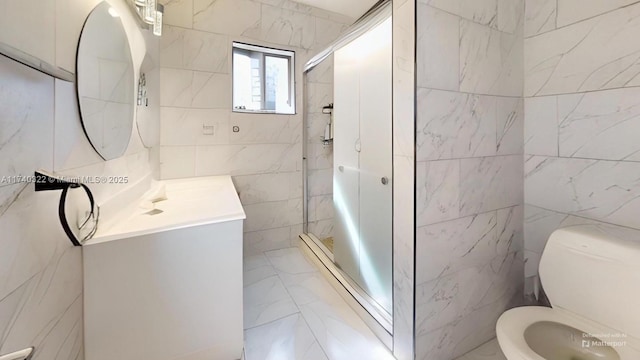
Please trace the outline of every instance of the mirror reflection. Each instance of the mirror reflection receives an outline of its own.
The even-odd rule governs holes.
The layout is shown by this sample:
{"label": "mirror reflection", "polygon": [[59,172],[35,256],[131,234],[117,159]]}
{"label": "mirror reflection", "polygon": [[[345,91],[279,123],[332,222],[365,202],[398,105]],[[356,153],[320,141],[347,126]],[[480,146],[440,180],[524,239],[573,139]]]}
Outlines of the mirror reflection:
{"label": "mirror reflection", "polygon": [[159,87],[160,73],[158,63],[147,53],[140,68],[140,73],[137,85],[136,94],[137,100],[136,123],[139,135],[145,148],[152,148],[160,144],[160,126],[159,121],[160,115],[159,96],[158,91]]}
{"label": "mirror reflection", "polygon": [[79,106],[84,130],[93,147],[106,161],[122,156],[128,147],[133,125],[135,96],[133,63],[128,39],[119,15],[108,3],[102,1],[91,13],[86,21],[81,36],[77,57],[77,85]]}

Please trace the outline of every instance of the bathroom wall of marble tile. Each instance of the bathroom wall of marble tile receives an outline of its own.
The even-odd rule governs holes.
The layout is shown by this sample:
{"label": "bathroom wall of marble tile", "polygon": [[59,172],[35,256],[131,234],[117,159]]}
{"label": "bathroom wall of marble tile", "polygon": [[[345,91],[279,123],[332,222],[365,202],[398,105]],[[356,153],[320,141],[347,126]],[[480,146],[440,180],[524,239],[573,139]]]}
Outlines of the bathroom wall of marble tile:
{"label": "bathroom wall of marble tile", "polygon": [[[144,148],[134,127],[130,147],[122,158],[106,162],[97,155],[86,138],[80,121],[74,84],[55,79],[0,56],[0,178],[5,177],[0,186],[0,228],[3,234],[0,240],[0,355],[35,345],[35,360],[65,359],[83,359],[82,272],[81,250],[71,246],[57,219],[58,193],[35,193],[33,184],[24,183],[10,184],[7,177],[33,175],[34,170],[41,169],[63,175],[116,176],[129,176],[132,183],[152,172],[155,165],[150,159],[150,151]],[[71,72],[75,72],[76,48],[84,20],[99,0],[50,0],[22,1],[0,0],[0,41]],[[98,203],[127,187],[126,183],[121,186],[92,186]]]}
{"label": "bathroom wall of marble tile", "polygon": [[559,227],[577,224],[603,222],[640,229],[640,221],[637,216],[640,206],[640,184],[637,175],[640,170],[640,148],[636,135],[640,127],[640,58],[636,39],[640,28],[640,2],[631,0],[599,1],[560,0],[556,1],[527,0],[525,51],[525,215],[524,219],[526,270],[527,283],[532,283],[532,276],[537,275],[540,257],[550,233]]}
{"label": "bathroom wall of marble tile", "polygon": [[392,4],[393,8],[393,336],[393,353],[397,360],[412,360],[416,358],[415,351],[415,230],[415,160],[416,136],[415,132],[416,66],[416,0],[394,0]]}
{"label": "bathroom wall of marble tile", "polygon": [[308,220],[309,231],[321,239],[333,237],[334,222],[333,193],[333,144],[324,144],[325,131],[330,118],[329,114],[323,114],[322,107],[333,103],[333,56],[330,56],[307,74],[307,88],[309,105],[304,110],[307,117],[306,139],[307,174],[309,189]]}
{"label": "bathroom wall of marble tile", "polygon": [[[161,40],[161,176],[166,179],[183,177],[231,174],[237,187],[247,215],[245,226],[245,254],[249,255],[290,246],[302,231],[302,183],[302,122],[304,111],[302,68],[306,61],[338,37],[354,19],[289,1],[235,0],[176,1],[166,0],[165,32]],[[296,51],[296,93],[297,115],[242,114],[231,112],[231,43],[237,41]],[[331,102],[328,83],[318,83],[309,87],[309,110],[316,111]],[[325,158],[316,158],[319,165],[313,191],[319,196],[330,195],[331,174]],[[203,125],[216,127],[213,136],[202,135]],[[323,199],[318,197],[315,201],[320,208]],[[232,132],[234,126],[240,127],[240,132]]]}
{"label": "bathroom wall of marble tile", "polygon": [[495,321],[506,309],[520,303],[522,297],[524,269],[523,254],[523,161],[524,103],[522,96],[523,80],[524,2],[516,0],[456,1],[418,0],[416,176],[416,359],[448,360],[459,356],[495,337]]}

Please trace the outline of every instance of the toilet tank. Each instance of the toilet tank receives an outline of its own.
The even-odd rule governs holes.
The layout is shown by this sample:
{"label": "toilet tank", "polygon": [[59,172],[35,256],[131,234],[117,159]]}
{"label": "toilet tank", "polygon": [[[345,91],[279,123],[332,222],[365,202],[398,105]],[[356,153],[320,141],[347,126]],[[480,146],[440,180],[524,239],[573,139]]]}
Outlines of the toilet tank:
{"label": "toilet tank", "polygon": [[640,339],[640,231],[620,227],[597,225],[582,225],[558,229],[551,235],[542,255],[539,270],[542,284],[553,307],[563,309],[616,330],[630,338]]}

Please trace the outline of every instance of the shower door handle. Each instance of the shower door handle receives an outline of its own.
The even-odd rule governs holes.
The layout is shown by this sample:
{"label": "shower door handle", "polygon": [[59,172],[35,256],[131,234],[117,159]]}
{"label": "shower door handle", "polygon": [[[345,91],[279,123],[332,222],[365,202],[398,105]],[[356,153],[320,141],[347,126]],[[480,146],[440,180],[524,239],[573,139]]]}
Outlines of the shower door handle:
{"label": "shower door handle", "polygon": [[387,185],[389,183],[389,179],[387,177],[383,177],[381,178],[381,182],[383,185]]}

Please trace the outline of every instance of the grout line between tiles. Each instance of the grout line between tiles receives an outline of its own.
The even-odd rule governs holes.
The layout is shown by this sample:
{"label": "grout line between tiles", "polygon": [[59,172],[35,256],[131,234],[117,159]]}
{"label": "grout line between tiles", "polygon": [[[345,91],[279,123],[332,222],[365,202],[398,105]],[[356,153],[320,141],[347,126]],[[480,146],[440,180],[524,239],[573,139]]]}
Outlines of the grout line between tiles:
{"label": "grout line between tiles", "polygon": [[[263,254],[269,263],[275,269],[276,275],[280,280],[284,286],[285,290],[295,305],[298,310],[298,313],[304,322],[312,336],[315,341],[328,360],[329,357],[324,347],[320,342],[304,314],[301,310],[299,305],[289,290],[289,286],[285,282],[280,275],[281,274],[272,262],[270,258],[265,254],[268,252],[264,252]],[[293,247],[297,250],[298,248]]]}

